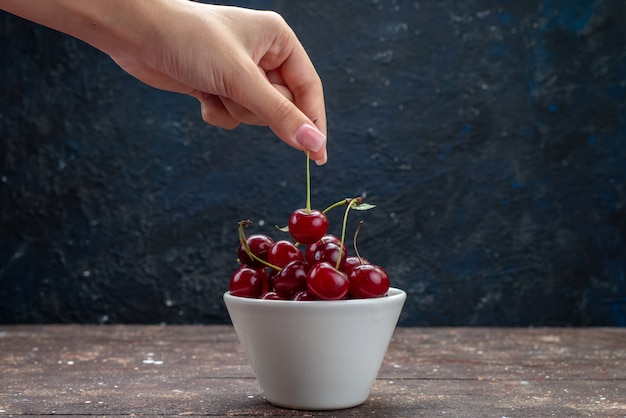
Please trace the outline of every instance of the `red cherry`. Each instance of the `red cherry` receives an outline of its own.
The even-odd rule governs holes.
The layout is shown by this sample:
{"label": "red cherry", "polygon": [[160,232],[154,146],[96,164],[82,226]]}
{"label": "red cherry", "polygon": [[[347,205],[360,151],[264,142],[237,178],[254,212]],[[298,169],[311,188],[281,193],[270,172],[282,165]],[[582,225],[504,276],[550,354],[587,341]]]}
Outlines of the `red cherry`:
{"label": "red cherry", "polygon": [[268,291],[259,296],[259,299],[276,300],[280,300],[284,299],[280,297],[276,292],[272,291]]}
{"label": "red cherry", "polygon": [[382,267],[370,264],[364,264],[353,268],[349,276],[350,286],[350,293],[353,298],[375,298],[383,296],[387,293],[390,283],[388,275]]}
{"label": "red cherry", "polygon": [[[275,243],[269,236],[261,234],[254,234],[246,238],[246,242],[252,254],[267,262],[267,255],[269,248]],[[240,243],[237,250],[239,262],[247,265],[251,267],[263,267],[262,263],[250,257],[250,256],[245,250],[244,246]]]}
{"label": "red cherry", "polygon": [[356,256],[350,256],[348,257],[347,257],[342,270],[345,274],[349,275],[353,268],[359,265],[364,264],[371,264],[369,261],[364,258],[360,258]]}
{"label": "red cherry", "polygon": [[296,292],[306,290],[307,286],[306,280],[307,280],[308,265],[302,261],[297,260],[289,263],[280,270],[276,275],[273,282],[275,291],[281,298],[287,299],[291,299]]}
{"label": "red cherry", "polygon": [[[331,242],[337,245],[337,246],[341,245],[341,239],[334,235],[328,234],[330,235],[325,235],[317,241],[308,245],[305,254],[305,259],[309,262],[312,256],[312,253],[320,246],[326,243]],[[343,252],[347,254],[347,248],[344,242],[343,248]]]}
{"label": "red cherry", "polygon": [[310,301],[317,300],[313,295],[308,292],[308,290],[302,290],[297,292],[293,295],[292,300],[297,301]]}
{"label": "red cherry", "polygon": [[330,300],[336,300],[343,299],[349,291],[350,283],[346,275],[327,262],[322,262],[312,266],[307,276],[307,288],[310,293],[319,299]]}
{"label": "red cherry", "polygon": [[[342,251],[340,245],[332,241],[323,242],[319,241],[309,246],[314,248],[307,248],[306,255],[307,263],[314,264],[321,262],[327,262],[333,266],[337,266],[337,261],[340,259],[338,269],[342,271],[347,257],[345,244]],[[341,258],[339,257],[341,252]]]}
{"label": "red cherry", "polygon": [[327,217],[323,212],[316,210],[296,209],[291,215],[289,219],[288,226],[289,232],[296,242],[307,245],[316,242],[326,234],[329,224]]}
{"label": "red cherry", "polygon": [[332,242],[338,245],[342,244],[341,243],[341,239],[338,237],[334,235],[330,234],[326,235],[325,235],[318,240],[317,242],[313,243],[310,244],[308,248],[313,247],[314,249],[315,245],[316,245],[327,242]]}
{"label": "red cherry", "polygon": [[266,274],[264,269],[255,269],[245,265],[241,265],[232,275],[230,279],[229,289],[232,296],[237,296],[251,298],[257,298],[262,294],[264,286],[264,282],[267,282]]}
{"label": "red cherry", "polygon": [[268,262],[275,266],[281,268],[288,264],[289,262],[298,260],[299,261],[304,261],[304,254],[292,243],[285,240],[280,240],[273,244],[268,251]]}

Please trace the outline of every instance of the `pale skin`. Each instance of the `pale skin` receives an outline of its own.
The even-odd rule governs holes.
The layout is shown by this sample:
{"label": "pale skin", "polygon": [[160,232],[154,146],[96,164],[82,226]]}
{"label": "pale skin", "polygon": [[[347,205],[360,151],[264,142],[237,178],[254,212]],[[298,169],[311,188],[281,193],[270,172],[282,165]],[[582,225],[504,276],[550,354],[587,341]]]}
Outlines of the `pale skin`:
{"label": "pale skin", "polygon": [[121,68],[139,80],[155,88],[190,95],[200,102],[202,118],[208,123],[226,129],[233,129],[240,124],[269,126],[276,135],[293,148],[309,152],[311,159],[321,165],[327,161],[326,140],[326,118],[322,83],[308,55],[292,30],[279,14],[272,12],[197,3],[186,0],[0,0],[0,9],[80,39],[109,55]]}

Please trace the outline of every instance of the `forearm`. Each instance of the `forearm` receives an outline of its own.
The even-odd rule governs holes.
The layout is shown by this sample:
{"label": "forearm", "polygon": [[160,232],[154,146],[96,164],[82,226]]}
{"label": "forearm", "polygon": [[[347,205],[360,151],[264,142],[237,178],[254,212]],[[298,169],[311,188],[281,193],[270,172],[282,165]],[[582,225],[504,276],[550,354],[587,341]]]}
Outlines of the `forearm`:
{"label": "forearm", "polygon": [[0,0],[0,9],[80,39],[110,55],[115,55],[123,50],[125,54],[131,50],[140,51],[143,45],[152,35],[156,26],[156,19],[159,13],[164,13],[168,3],[158,0]]}

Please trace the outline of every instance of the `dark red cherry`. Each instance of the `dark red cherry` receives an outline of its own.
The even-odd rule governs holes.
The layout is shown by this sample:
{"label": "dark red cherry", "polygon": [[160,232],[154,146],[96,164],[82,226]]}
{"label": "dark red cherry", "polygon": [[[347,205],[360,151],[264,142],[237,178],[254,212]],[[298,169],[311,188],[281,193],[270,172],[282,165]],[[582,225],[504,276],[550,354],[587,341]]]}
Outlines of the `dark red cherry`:
{"label": "dark red cherry", "polygon": [[274,243],[270,248],[268,252],[268,262],[275,266],[281,268],[283,267],[292,261],[304,261],[304,256],[298,247],[289,241],[281,240]]}
{"label": "dark red cherry", "polygon": [[350,285],[346,275],[327,262],[323,262],[314,265],[311,267],[307,276],[307,288],[310,293],[319,299],[330,300],[337,300],[342,299],[347,295]]}
{"label": "dark red cherry", "polygon": [[[261,234],[255,234],[245,238],[251,252],[256,256],[265,261],[267,261],[267,253],[269,249],[274,243],[274,242],[269,236]],[[250,257],[250,256],[245,250],[244,246],[240,243],[237,252],[239,261],[241,264],[245,264],[251,267],[263,267],[262,263]]]}
{"label": "dark red cherry", "polygon": [[289,263],[283,267],[281,271],[276,274],[273,281],[275,291],[282,299],[291,299],[296,292],[308,289],[307,288],[307,279],[308,265],[302,261],[297,260]]}
{"label": "dark red cherry", "polygon": [[[341,243],[341,239],[334,235],[325,235],[317,241],[308,245],[307,246],[305,254],[305,258],[308,262],[312,256],[312,253],[320,246],[328,242],[332,242],[339,246]],[[347,254],[347,248],[344,242],[343,248],[343,252]]]}
{"label": "dark red cherry", "polygon": [[307,245],[316,242],[326,234],[329,224],[327,217],[322,211],[316,210],[296,209],[291,215],[289,219],[288,226],[289,232],[296,242]]}
{"label": "dark red cherry", "polygon": [[389,289],[390,283],[388,275],[382,267],[370,264],[365,264],[354,267],[348,277],[350,284],[350,293],[353,298],[377,298],[385,295]]}
{"label": "dark red cherry", "polygon": [[359,265],[364,264],[371,264],[369,261],[364,258],[360,258],[356,256],[350,256],[348,257],[347,257],[342,270],[345,274],[349,275],[353,268]]}
{"label": "dark red cherry", "polygon": [[264,289],[264,285],[267,281],[266,273],[264,269],[255,269],[245,265],[241,265],[231,276],[230,281],[229,288],[231,295],[250,298],[258,298],[262,293]]}
{"label": "dark red cherry", "polygon": [[[344,265],[347,257],[345,244],[342,251],[340,245],[332,241],[323,242],[319,241],[311,245],[311,249],[307,248],[306,255],[306,260],[311,265],[322,262],[327,262],[333,266],[338,267],[339,270],[343,270]],[[336,264],[339,259],[339,265]]]}
{"label": "dark red cherry", "polygon": [[282,298],[274,291],[267,291],[259,296],[259,299],[276,300],[281,300],[284,298]]}
{"label": "dark red cherry", "polygon": [[322,237],[315,243],[310,244],[309,247],[314,246],[319,243],[332,242],[333,242],[338,245],[342,244],[341,243],[341,239],[340,238],[336,236],[331,234],[327,234]]}
{"label": "dark red cherry", "polygon": [[308,290],[302,290],[297,292],[293,295],[292,300],[297,301],[310,301],[317,300],[313,295],[308,292]]}

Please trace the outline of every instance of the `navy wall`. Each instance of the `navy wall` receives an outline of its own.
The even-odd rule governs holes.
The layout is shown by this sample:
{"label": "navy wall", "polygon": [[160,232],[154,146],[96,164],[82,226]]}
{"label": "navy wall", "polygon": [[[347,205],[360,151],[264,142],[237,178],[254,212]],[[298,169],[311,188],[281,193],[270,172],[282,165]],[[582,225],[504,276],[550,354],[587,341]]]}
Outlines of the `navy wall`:
{"label": "navy wall", "polygon": [[[362,195],[378,208],[351,217],[366,221],[358,240],[361,254],[387,268],[393,284],[409,293],[401,325],[567,325],[626,325],[626,5],[617,1],[357,1],[241,2],[235,4],[278,10],[296,31],[316,64],[325,86],[329,124],[329,164],[313,168],[313,205],[322,208],[344,197]],[[305,205],[304,155],[285,146],[268,129],[246,126],[227,132],[204,124],[195,99],[151,89],[122,72],[108,57],[81,42],[2,12],[0,16],[0,323],[221,323],[229,321],[220,297],[236,264],[237,221],[248,217],[257,223],[249,232],[265,232],[279,237],[272,225],[284,225],[291,210]],[[330,215],[335,233],[342,214]]]}

